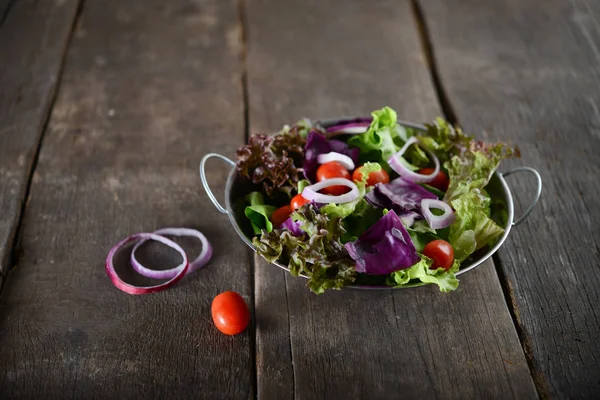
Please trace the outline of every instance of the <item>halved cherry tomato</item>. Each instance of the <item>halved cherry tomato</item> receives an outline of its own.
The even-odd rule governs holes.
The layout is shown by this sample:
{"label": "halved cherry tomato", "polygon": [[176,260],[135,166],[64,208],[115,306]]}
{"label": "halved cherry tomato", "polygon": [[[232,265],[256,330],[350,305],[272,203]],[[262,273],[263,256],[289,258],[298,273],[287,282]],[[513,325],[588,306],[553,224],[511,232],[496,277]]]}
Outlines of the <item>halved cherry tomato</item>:
{"label": "halved cherry tomato", "polygon": [[[427,182],[427,184],[440,190],[445,192],[448,188],[449,182],[448,178],[444,172],[440,170],[432,182]],[[435,169],[427,167],[428,168],[422,168],[417,172],[420,174],[427,175],[431,175]]]}
{"label": "halved cherry tomato", "polygon": [[292,198],[290,205],[292,210],[294,211],[301,207],[305,204],[309,203],[310,201],[305,198],[300,194],[298,194]]}
{"label": "halved cherry tomato", "polygon": [[293,211],[290,205],[285,205],[280,208],[274,211],[270,219],[273,224],[277,227],[281,226],[281,224],[287,220],[292,212]]}
{"label": "halved cherry tomato", "polygon": [[452,266],[454,259],[454,252],[452,246],[445,240],[438,239],[430,242],[426,245],[422,253],[433,260],[432,269],[443,268],[447,270]]}
{"label": "halved cherry tomato", "polygon": [[[320,165],[316,172],[318,182],[333,178],[342,178],[349,179],[351,178],[350,174],[346,168],[344,168],[339,162],[333,161]],[[347,187],[342,185],[332,186],[322,189],[321,192],[325,194],[336,195],[341,195],[347,193],[351,189]]]}
{"label": "halved cherry tomato", "polygon": [[[382,183],[385,184],[389,183],[390,179],[388,174],[383,168],[379,171],[375,172],[370,172],[367,179],[367,186],[373,186],[378,183]],[[354,171],[352,175],[352,181],[359,182],[363,180],[362,171],[363,167],[361,166]]]}
{"label": "halved cherry tomato", "polygon": [[235,335],[244,331],[248,326],[250,319],[250,313],[247,304],[241,295],[232,291],[226,291],[216,296],[213,300],[211,308],[212,319],[216,327],[223,333],[229,335]]}

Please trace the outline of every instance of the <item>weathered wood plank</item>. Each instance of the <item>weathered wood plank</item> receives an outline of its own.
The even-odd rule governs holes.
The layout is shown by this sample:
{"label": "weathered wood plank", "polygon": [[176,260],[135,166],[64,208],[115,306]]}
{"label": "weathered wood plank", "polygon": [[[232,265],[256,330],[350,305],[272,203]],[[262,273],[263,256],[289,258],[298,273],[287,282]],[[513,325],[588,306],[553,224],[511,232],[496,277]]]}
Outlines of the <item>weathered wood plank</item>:
{"label": "weathered wood plank", "polygon": [[[493,265],[489,263],[464,277],[459,290],[451,294],[441,294],[433,287],[391,292],[342,291],[316,296],[309,292],[301,278],[295,278],[257,259],[255,274],[257,337],[258,396],[262,398],[404,398],[535,398],[536,392]],[[419,42],[409,2],[376,2],[310,1],[286,2],[254,0],[248,3],[248,76],[251,131],[272,130],[305,116],[314,118],[367,113],[384,105],[395,107],[403,119],[426,122],[440,113]]]}
{"label": "weathered wood plank", "polygon": [[0,2],[0,200],[0,278],[10,266],[10,257],[33,162],[37,151],[41,134],[55,90],[64,52],[75,15],[78,1],[72,0],[61,2],[40,2],[24,0],[12,5],[8,2]]}
{"label": "weathered wood plank", "polygon": [[[245,245],[230,238],[236,235],[206,197],[198,180],[197,165],[202,154],[215,150],[232,153],[244,137],[238,16],[235,1],[162,1],[126,2],[112,0],[86,3],[67,57],[64,79],[51,117],[31,189],[31,198],[24,217],[21,260],[9,274],[0,305],[0,397],[63,398],[248,398],[254,396],[253,329],[235,338],[220,334],[211,323],[210,308],[212,297],[222,290],[237,290],[252,304],[251,257]],[[128,234],[169,226],[190,226],[204,231],[215,247],[211,264],[166,292],[134,297],[114,289],[104,271],[104,260],[111,245]],[[210,178],[217,193],[222,192],[227,169],[215,163]],[[158,258],[157,265],[172,263],[172,258]]]}
{"label": "weathered wood plank", "polygon": [[[495,138],[510,139],[521,147],[524,157],[511,165],[531,165],[540,171],[545,181],[541,203],[526,222],[513,230],[510,238],[499,254],[523,340],[534,369],[536,382],[541,394],[559,398],[596,398],[600,392],[600,347],[597,336],[600,331],[600,272],[598,261],[600,257],[600,231],[597,226],[600,216],[597,199],[600,188],[597,177],[600,173],[600,116],[598,109],[600,102],[600,24],[600,3],[592,1],[536,1],[530,0],[458,1],[432,0],[422,3],[431,34],[442,81],[462,125],[473,131],[490,130]],[[533,196],[532,180],[525,176],[514,176],[509,179],[517,200],[517,209],[522,211]]]}

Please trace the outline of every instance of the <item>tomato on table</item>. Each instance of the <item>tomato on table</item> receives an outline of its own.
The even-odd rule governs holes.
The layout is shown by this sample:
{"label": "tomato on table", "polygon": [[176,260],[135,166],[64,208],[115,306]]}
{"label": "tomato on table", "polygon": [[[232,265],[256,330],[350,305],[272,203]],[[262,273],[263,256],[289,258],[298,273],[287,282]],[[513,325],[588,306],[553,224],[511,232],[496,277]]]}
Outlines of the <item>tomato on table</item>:
{"label": "tomato on table", "polygon": [[[378,171],[370,172],[367,178],[367,186],[373,186],[378,183],[382,183],[385,184],[389,183],[390,179],[388,173],[382,168]],[[352,180],[356,182],[361,182],[363,178],[363,174],[362,173],[363,167],[361,166],[354,171],[352,175]]]}
{"label": "tomato on table", "polygon": [[[440,170],[439,172],[433,180],[433,181],[425,183],[440,190],[444,192],[447,191],[449,184],[449,179],[444,172]],[[436,170],[433,168],[426,167],[428,168],[421,168],[417,173],[425,175],[430,175]]]}
{"label": "tomato on table", "polygon": [[235,335],[244,331],[248,326],[250,319],[250,314],[249,309],[245,301],[241,295],[232,291],[226,291],[216,296],[213,300],[211,308],[211,312],[213,321],[218,330],[227,335]]}
{"label": "tomato on table", "polygon": [[293,211],[290,205],[284,205],[273,212],[270,219],[273,224],[277,227],[281,226],[281,224],[287,220],[292,212]]}
{"label": "tomato on table", "polygon": [[294,211],[306,204],[310,202],[310,201],[305,198],[300,194],[297,194],[297,195],[293,197],[290,204],[292,211]]}
{"label": "tomato on table", "polygon": [[454,252],[452,246],[446,241],[441,239],[437,239],[432,241],[427,244],[423,250],[423,254],[427,257],[433,259],[432,269],[443,268],[447,270],[452,266],[454,259]]}
{"label": "tomato on table", "polygon": [[[351,177],[349,171],[336,161],[325,163],[319,166],[317,170],[317,179],[319,182],[330,179],[335,178],[341,178],[350,179]],[[346,193],[352,189],[342,185],[337,186],[331,186],[327,188],[322,189],[321,192],[325,194],[334,195],[341,195]]]}

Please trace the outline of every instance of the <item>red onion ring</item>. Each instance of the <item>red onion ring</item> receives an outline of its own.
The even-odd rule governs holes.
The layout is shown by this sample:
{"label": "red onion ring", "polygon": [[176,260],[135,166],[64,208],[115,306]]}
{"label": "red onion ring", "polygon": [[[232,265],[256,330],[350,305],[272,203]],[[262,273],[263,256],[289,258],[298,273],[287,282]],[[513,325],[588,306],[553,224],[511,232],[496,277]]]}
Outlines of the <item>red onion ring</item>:
{"label": "red onion ring", "polygon": [[406,142],[402,148],[388,159],[388,163],[393,170],[397,172],[400,176],[413,182],[418,182],[427,183],[433,181],[440,171],[440,164],[439,160],[435,154],[427,148],[423,147],[424,151],[428,154],[435,164],[435,168],[433,174],[426,175],[417,173],[411,170],[405,165],[405,161],[401,158],[411,144],[420,143],[416,137],[411,137]]}
{"label": "red onion ring", "polygon": [[[440,200],[432,199],[423,199],[421,202],[421,212],[431,228],[436,229],[441,229],[451,225],[456,219],[456,216],[450,205]],[[444,211],[444,214],[439,216],[434,215],[431,211],[431,207],[437,209]]]}
{"label": "red onion ring", "polygon": [[[109,252],[105,263],[106,272],[114,285],[119,289],[127,293],[136,295],[157,292],[168,288],[181,279],[186,273],[189,267],[188,259],[183,249],[176,243],[162,236],[152,233],[139,233],[130,236],[117,243]],[[170,280],[159,285],[143,287],[131,285],[123,281],[118,275],[115,270],[113,261],[117,251],[127,244],[138,239],[149,240],[154,240],[162,243],[170,247],[179,252],[183,260],[181,264],[177,267],[178,273]]]}
{"label": "red onion ring", "polygon": [[[359,189],[354,182],[344,178],[334,178],[325,180],[304,188],[301,195],[306,199],[318,203],[333,203],[340,204],[350,202],[356,200],[360,195]],[[351,189],[350,192],[337,196],[318,193],[318,191],[331,186],[337,186],[340,185],[345,186]]]}
{"label": "red onion ring", "polygon": [[[204,266],[209,261],[212,256],[212,247],[204,235],[200,232],[196,230],[187,228],[163,228],[152,233],[154,234],[164,236],[164,235],[185,236],[192,236],[198,238],[202,245],[202,250],[196,259],[189,263],[189,268],[187,273],[191,273]],[[154,270],[146,268],[139,262],[135,256],[136,250],[143,244],[148,241],[148,239],[144,239],[135,244],[132,250],[130,258],[132,266],[138,273],[144,276],[155,279],[165,279],[172,278],[178,274],[179,270],[179,266],[168,270]]]}
{"label": "red onion ring", "polygon": [[318,164],[323,164],[334,161],[339,163],[345,168],[350,171],[354,170],[355,166],[353,160],[349,156],[336,152],[331,152],[318,155],[317,160]]}
{"label": "red onion ring", "polygon": [[359,134],[363,133],[367,131],[372,121],[372,118],[361,118],[357,119],[343,122],[341,122],[337,125],[331,126],[326,129],[327,132],[331,134]]}

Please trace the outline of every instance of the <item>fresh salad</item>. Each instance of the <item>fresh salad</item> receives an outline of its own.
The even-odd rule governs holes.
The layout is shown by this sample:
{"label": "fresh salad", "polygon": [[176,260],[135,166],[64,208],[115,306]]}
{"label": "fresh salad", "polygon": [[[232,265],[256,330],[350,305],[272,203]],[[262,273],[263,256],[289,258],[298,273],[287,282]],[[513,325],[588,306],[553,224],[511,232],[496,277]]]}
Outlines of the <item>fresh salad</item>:
{"label": "fresh salad", "polygon": [[350,285],[377,285],[402,286],[417,283],[435,283],[443,293],[458,288],[457,274],[462,263],[477,251],[495,243],[505,230],[491,216],[492,199],[485,188],[503,158],[519,155],[517,149],[502,143],[490,144],[474,139],[440,118],[425,126],[427,131],[408,128],[398,124],[396,112],[387,106],[372,113],[372,118],[347,120],[339,125],[326,127],[305,119],[291,127],[285,126],[275,135],[251,135],[248,144],[237,150],[237,170],[256,185],[256,190],[246,196],[245,212],[254,232],[253,243],[260,255],[270,262],[278,261],[287,266],[292,274],[307,276],[307,286],[316,294]]}

